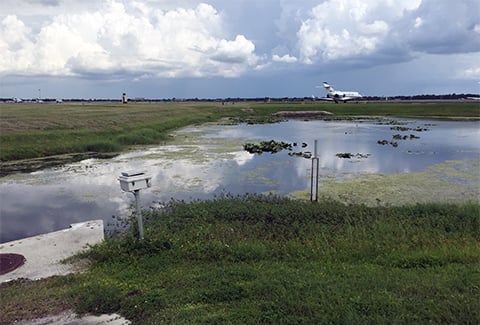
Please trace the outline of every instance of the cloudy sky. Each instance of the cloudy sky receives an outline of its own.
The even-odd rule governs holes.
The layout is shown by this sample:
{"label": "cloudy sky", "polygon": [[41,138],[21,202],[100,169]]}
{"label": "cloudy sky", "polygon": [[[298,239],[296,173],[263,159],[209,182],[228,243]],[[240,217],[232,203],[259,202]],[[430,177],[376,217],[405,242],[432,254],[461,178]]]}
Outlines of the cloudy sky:
{"label": "cloudy sky", "polygon": [[475,0],[183,0],[0,0],[0,97],[44,98],[117,98],[125,91],[130,97],[170,98],[282,97],[324,96],[324,91],[315,87],[326,81],[342,90],[354,90],[366,95],[392,96],[397,95],[466,93],[480,93],[480,2]]}

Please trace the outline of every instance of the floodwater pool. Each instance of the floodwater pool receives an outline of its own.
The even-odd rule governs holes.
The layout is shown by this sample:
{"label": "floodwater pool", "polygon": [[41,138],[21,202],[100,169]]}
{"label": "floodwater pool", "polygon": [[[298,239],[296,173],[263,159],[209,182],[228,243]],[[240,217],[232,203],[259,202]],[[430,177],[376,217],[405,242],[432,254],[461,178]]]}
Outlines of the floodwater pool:
{"label": "floodwater pool", "polygon": [[[107,224],[113,222],[112,216],[125,217],[131,214],[133,195],[121,191],[117,177],[124,171],[138,169],[147,171],[152,177],[152,187],[141,192],[142,205],[146,208],[172,199],[207,199],[224,194],[265,193],[303,197],[310,187],[311,159],[288,155],[294,152],[314,152],[313,144],[316,139],[320,170],[320,194],[349,202],[352,197],[359,201],[372,198],[378,202],[399,202],[408,197],[409,201],[475,200],[479,198],[480,121],[449,121],[380,118],[343,121],[314,120],[310,121],[291,120],[272,124],[242,124],[230,125],[210,124],[185,128],[172,133],[171,140],[161,145],[135,148],[112,159],[91,159],[25,174],[15,174],[0,178],[0,243],[65,228],[72,223],[102,218]],[[296,143],[292,150],[275,153],[251,154],[243,149],[244,144],[271,140]],[[349,153],[352,158],[338,158],[339,153]],[[404,182],[409,189],[394,187]]]}

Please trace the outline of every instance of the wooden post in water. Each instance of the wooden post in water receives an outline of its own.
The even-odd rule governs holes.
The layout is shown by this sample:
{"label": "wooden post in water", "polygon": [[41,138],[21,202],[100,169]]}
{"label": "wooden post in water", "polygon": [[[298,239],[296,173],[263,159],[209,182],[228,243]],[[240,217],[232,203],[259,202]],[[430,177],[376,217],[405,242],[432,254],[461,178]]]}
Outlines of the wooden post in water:
{"label": "wooden post in water", "polygon": [[318,188],[319,166],[319,159],[317,155],[317,140],[314,140],[314,155],[312,159],[311,176],[311,192],[310,199],[313,203],[313,201],[317,202],[318,200]]}

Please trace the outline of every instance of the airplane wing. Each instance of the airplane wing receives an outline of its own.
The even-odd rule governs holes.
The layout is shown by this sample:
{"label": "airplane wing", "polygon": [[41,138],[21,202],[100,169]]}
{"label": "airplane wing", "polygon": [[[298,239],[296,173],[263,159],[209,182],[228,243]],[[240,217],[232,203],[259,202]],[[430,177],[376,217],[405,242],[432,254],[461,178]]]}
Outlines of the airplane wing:
{"label": "airplane wing", "polygon": [[356,99],[360,98],[359,97],[355,97],[345,96],[344,97],[340,97],[336,98],[337,100],[346,101]]}
{"label": "airplane wing", "polygon": [[356,97],[344,96],[346,97],[320,97],[316,99],[320,100],[329,101],[333,101],[336,103],[342,102],[346,102],[352,100],[357,100],[360,98]]}

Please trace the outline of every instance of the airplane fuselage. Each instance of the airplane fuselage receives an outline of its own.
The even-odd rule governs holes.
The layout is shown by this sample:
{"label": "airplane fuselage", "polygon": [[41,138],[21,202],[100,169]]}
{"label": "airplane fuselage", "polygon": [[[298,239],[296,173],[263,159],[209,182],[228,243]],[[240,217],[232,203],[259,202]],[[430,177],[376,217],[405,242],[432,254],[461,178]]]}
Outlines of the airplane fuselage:
{"label": "airplane fuselage", "polygon": [[359,98],[363,96],[358,92],[344,91],[336,91],[332,94],[327,94],[328,97],[333,98],[341,99],[344,98]]}
{"label": "airplane fuselage", "polygon": [[332,100],[336,102],[334,103],[338,103],[338,101],[341,101],[346,102],[346,101],[358,99],[363,97],[359,92],[355,91],[338,91],[336,90],[326,82],[325,83],[324,81],[323,86],[326,90],[327,91],[326,100]]}

